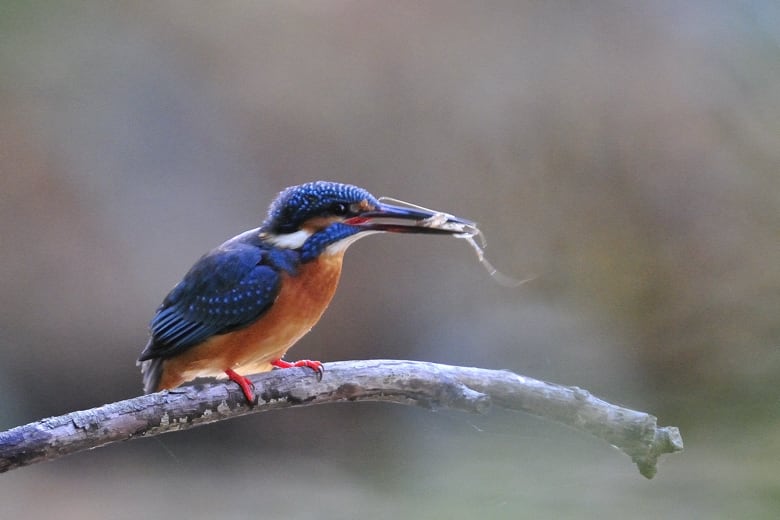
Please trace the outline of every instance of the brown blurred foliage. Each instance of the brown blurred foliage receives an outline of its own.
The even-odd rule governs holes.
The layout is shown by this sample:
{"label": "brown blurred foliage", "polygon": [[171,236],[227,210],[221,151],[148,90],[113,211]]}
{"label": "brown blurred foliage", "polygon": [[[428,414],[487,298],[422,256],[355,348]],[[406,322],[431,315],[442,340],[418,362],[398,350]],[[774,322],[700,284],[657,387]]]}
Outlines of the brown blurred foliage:
{"label": "brown blurred foliage", "polygon": [[[461,241],[372,236],[349,250],[342,287],[323,322],[290,354],[324,360],[388,356],[502,368],[566,383],[660,415],[662,424],[680,424],[704,450],[671,482],[691,483],[697,473],[721,467],[706,454],[721,453],[721,446],[754,446],[777,434],[777,373],[780,371],[780,9],[771,2],[0,2],[0,385],[4,426],[135,395],[141,388],[134,360],[145,341],[146,322],[165,293],[200,254],[241,231],[258,225],[275,192],[290,184],[321,178],[360,184],[377,195],[392,195],[479,221],[489,241],[488,256],[503,272],[536,279],[516,290],[494,285]],[[138,483],[146,470],[163,479],[170,449],[179,470],[244,476],[243,457],[308,456],[340,467],[328,496],[346,494],[345,503],[378,500],[380,515],[458,511],[448,500],[488,474],[542,494],[522,500],[499,486],[496,504],[508,504],[486,516],[510,515],[520,503],[546,510],[544,491],[534,487],[541,472],[552,488],[563,474],[586,479],[600,459],[578,462],[585,470],[568,472],[569,460],[544,458],[527,474],[468,436],[458,419],[358,406],[357,409],[303,411],[166,438],[166,446],[127,447],[27,471],[57,488],[71,464],[81,464],[87,476],[100,462],[129,461],[127,479]],[[752,468],[734,482],[691,488],[693,495],[759,486],[755,496],[726,499],[738,514],[771,514],[778,505],[777,456],[773,464],[751,448],[733,457]],[[465,457],[481,474],[440,482],[429,500],[410,491],[435,477],[403,457],[412,442],[422,450],[474,450]],[[617,479],[597,479],[594,489],[608,508],[593,517],[620,516],[632,507],[609,497]],[[295,458],[285,475],[318,485],[324,469],[307,474],[305,459]],[[479,427],[514,445],[504,418]],[[729,511],[676,498],[683,512]],[[407,497],[392,508],[376,496],[390,488]],[[85,502],[68,503],[75,516],[100,514]],[[208,470],[189,459],[199,450],[213,452]],[[659,498],[687,487],[653,488]],[[574,509],[581,499],[574,491],[564,501]],[[437,458],[441,473],[457,472]],[[125,504],[120,492],[106,504]],[[364,468],[367,458],[385,469]],[[215,439],[238,443],[214,448]],[[739,441],[743,427],[755,436]]]}

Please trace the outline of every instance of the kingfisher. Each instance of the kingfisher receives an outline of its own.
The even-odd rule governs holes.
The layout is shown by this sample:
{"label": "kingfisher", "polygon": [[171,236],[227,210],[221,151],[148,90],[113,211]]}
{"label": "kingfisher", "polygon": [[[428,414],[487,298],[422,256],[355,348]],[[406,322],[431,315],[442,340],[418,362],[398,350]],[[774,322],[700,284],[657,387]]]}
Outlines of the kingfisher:
{"label": "kingfisher", "polygon": [[239,385],[248,403],[255,404],[254,389],[247,375],[279,368],[308,367],[321,380],[323,373],[322,362],[312,360],[284,361],[285,353],[318,322],[334,295],[340,276],[344,254],[349,245],[363,237],[382,232],[457,235],[474,226],[473,222],[413,205],[391,204],[376,198],[363,188],[334,182],[317,181],[286,188],[273,201],[261,226],[233,237],[200,258],[164,299],[150,323],[150,337],[139,358],[145,394],[173,388],[199,377],[226,377]]}

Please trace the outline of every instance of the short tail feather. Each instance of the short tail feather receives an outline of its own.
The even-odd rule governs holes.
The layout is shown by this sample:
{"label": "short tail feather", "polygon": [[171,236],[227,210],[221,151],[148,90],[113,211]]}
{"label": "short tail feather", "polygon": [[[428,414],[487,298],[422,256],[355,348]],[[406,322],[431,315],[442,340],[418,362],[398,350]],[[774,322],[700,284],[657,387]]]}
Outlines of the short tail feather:
{"label": "short tail feather", "polygon": [[146,394],[152,393],[157,391],[162,376],[163,364],[164,359],[160,358],[153,358],[138,362],[139,366],[140,364],[143,380],[143,389]]}

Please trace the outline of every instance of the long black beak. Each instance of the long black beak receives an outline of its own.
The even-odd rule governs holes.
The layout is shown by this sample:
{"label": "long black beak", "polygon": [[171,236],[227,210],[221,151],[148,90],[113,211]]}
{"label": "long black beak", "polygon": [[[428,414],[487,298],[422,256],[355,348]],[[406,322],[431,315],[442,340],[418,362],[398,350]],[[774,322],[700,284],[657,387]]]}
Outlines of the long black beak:
{"label": "long black beak", "polygon": [[467,234],[476,234],[478,230],[474,222],[445,213],[394,200],[404,206],[381,202],[376,208],[361,213],[344,221],[348,224],[358,226],[367,230],[401,233],[440,234],[452,235]]}

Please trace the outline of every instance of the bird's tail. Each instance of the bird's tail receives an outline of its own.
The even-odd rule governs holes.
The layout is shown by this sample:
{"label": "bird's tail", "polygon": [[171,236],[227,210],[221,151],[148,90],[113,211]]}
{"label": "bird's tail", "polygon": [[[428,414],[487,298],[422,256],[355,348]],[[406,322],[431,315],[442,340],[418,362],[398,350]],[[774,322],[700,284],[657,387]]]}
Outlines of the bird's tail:
{"label": "bird's tail", "polygon": [[164,359],[160,358],[153,358],[138,362],[139,366],[140,364],[143,380],[143,389],[146,394],[156,392],[162,376],[163,364]]}

